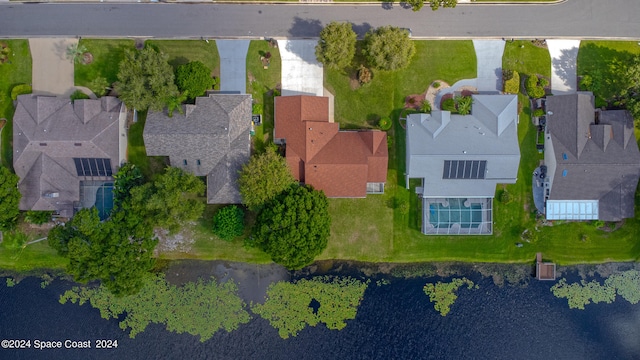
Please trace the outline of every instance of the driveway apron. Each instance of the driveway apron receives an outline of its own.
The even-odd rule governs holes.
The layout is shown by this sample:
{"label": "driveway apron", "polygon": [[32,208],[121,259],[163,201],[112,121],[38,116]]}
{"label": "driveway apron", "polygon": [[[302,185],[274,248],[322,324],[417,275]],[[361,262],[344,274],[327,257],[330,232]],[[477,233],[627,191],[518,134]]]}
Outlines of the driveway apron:
{"label": "driveway apron", "polygon": [[497,92],[502,90],[502,60],[505,44],[504,40],[473,40],[473,42],[477,59],[477,88],[479,92]]}
{"label": "driveway apron", "polygon": [[580,40],[574,40],[555,39],[546,41],[551,58],[552,66],[552,73],[551,86],[552,94],[557,95],[576,93],[577,87],[577,77],[576,75],[577,57],[580,44]]}
{"label": "driveway apron", "polygon": [[34,94],[51,95],[65,95],[70,93],[74,87],[74,63],[66,57],[67,49],[70,45],[79,43],[77,38],[30,38],[29,42],[32,58],[32,86]]}
{"label": "driveway apron", "polygon": [[246,73],[246,58],[250,40],[216,40],[218,50],[220,59],[220,92],[235,92],[246,93],[246,84],[247,80]]}
{"label": "driveway apron", "polygon": [[316,60],[315,49],[318,40],[278,40],[278,44],[281,56],[282,64],[282,95],[308,95],[323,96],[323,66]]}

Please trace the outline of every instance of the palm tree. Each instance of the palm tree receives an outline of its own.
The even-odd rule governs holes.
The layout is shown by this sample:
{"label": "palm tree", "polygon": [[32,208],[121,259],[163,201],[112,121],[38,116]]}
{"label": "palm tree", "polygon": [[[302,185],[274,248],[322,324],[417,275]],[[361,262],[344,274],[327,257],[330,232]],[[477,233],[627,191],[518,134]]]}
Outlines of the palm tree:
{"label": "palm tree", "polygon": [[76,43],[75,43],[68,46],[66,54],[67,58],[68,59],[75,63],[80,63],[83,59],[83,55],[87,52],[87,48],[83,45],[80,45]]}
{"label": "palm tree", "polygon": [[183,93],[176,96],[171,96],[168,100],[167,104],[168,110],[168,116],[171,117],[173,116],[173,112],[177,109],[180,114],[184,114],[182,106],[181,106],[184,101],[188,98],[188,91],[183,92]]}

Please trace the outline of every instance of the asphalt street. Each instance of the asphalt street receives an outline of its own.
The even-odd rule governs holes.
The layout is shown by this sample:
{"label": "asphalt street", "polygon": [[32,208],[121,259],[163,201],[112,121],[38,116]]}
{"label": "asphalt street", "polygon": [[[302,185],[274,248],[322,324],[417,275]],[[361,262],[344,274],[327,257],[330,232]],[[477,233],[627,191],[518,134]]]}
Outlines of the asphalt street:
{"label": "asphalt street", "polygon": [[459,4],[456,8],[431,11],[427,6],[421,12],[414,12],[396,3],[383,3],[371,6],[298,4],[283,5],[251,4],[119,3],[91,3],[87,4],[67,3],[0,3],[0,37],[68,36],[106,36],[120,37],[129,36],[171,38],[194,38],[261,37],[302,38],[317,37],[322,27],[332,20],[352,22],[357,33],[361,35],[373,26],[390,25],[411,28],[414,37],[439,38],[513,38],[619,38],[640,39],[640,5],[637,0],[568,0],[562,3],[549,5],[505,5]]}

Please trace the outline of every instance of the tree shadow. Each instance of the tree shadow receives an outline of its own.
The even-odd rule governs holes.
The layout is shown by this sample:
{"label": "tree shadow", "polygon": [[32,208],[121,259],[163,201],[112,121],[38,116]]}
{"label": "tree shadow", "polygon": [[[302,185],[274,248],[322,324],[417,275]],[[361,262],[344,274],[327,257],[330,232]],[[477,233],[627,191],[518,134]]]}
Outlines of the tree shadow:
{"label": "tree shadow", "polygon": [[303,19],[299,17],[294,17],[293,23],[289,31],[290,36],[297,38],[308,38],[319,37],[320,32],[323,28],[322,24],[319,20],[311,19]]}
{"label": "tree shadow", "polygon": [[372,26],[368,23],[366,22],[359,25],[353,24],[352,22],[352,27],[354,32],[357,34],[357,38],[359,39],[363,39],[365,34],[372,29]]}
{"label": "tree shadow", "polygon": [[168,63],[175,69],[179,66],[182,65],[189,63],[189,59],[188,59],[185,57],[180,56],[170,60]]}
{"label": "tree shadow", "polygon": [[382,5],[382,9],[385,10],[392,10],[393,8],[393,3],[392,1],[390,2],[383,2]]}
{"label": "tree shadow", "polygon": [[562,49],[560,58],[551,58],[553,72],[562,80],[564,84],[570,88],[577,89],[577,69],[578,47],[567,49]]}

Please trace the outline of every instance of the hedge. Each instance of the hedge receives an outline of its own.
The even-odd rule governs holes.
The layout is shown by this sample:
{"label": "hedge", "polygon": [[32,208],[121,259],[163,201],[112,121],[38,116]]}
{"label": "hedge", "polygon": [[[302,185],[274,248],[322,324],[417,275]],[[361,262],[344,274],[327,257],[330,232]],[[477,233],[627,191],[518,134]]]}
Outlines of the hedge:
{"label": "hedge", "polygon": [[31,85],[25,84],[20,84],[13,87],[11,93],[11,97],[13,101],[16,101],[18,96],[21,95],[26,94],[30,94],[32,93],[32,89]]}
{"label": "hedge", "polygon": [[511,77],[507,79],[505,79],[503,83],[504,91],[506,93],[514,94],[518,94],[520,91],[520,76],[518,72],[516,71],[511,71]]}

